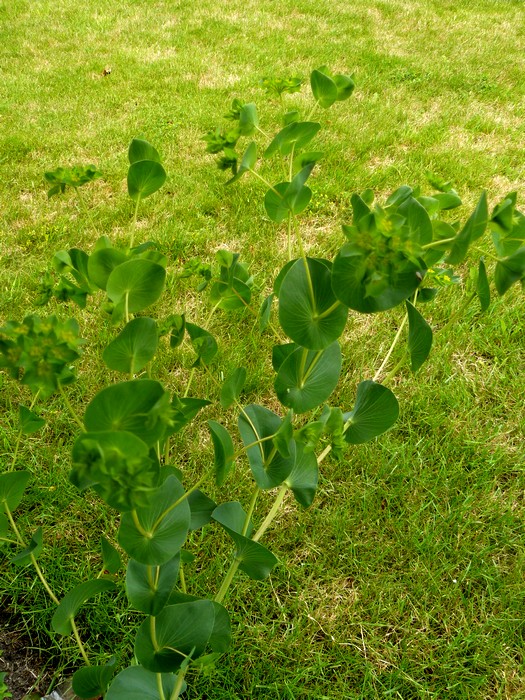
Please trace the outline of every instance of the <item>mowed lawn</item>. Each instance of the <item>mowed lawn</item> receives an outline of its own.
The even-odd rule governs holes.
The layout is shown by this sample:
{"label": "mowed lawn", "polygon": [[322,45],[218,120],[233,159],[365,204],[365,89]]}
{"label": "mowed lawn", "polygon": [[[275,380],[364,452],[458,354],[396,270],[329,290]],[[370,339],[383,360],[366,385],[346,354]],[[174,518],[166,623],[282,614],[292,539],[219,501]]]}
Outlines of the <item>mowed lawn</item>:
{"label": "mowed lawn", "polygon": [[[265,217],[261,184],[248,177],[228,189],[201,137],[221,123],[234,98],[257,102],[262,129],[276,133],[280,104],[264,95],[261,78],[303,76],[321,65],[355,76],[356,90],[350,99],[316,115],[323,125],[317,145],[325,154],[310,180],[314,198],[301,221],[310,254],[327,257],[341,242],[341,224],[351,220],[350,194],[372,187],[380,200],[403,183],[431,192],[428,175],[451,182],[464,200],[466,215],[485,189],[491,206],[515,189],[525,211],[525,3],[520,0],[352,0],[243,1],[137,0],[0,0],[0,324],[34,312],[77,316],[88,343],[71,398],[80,414],[95,390],[111,380],[100,359],[100,349],[109,338],[94,335],[101,312],[56,303],[38,310],[39,280],[57,250],[79,246],[89,251],[99,236],[124,240],[134,208],[126,193],[127,149],[132,137],[146,138],[161,152],[169,182],[141,207],[136,239],[153,240],[168,257],[168,290],[159,314],[186,312],[196,323],[208,318],[209,307],[190,281],[177,276],[192,257],[211,263],[216,249],[227,246],[249,263],[261,301],[287,256],[285,234]],[[401,417],[392,430],[374,442],[349,449],[343,461],[324,460],[318,493],[311,508],[303,511],[290,500],[264,542],[281,560],[267,581],[252,582],[240,574],[226,602],[234,625],[234,645],[213,668],[188,676],[190,698],[221,700],[256,698],[334,700],[350,698],[525,699],[524,472],[524,293],[515,287],[482,315],[475,303],[446,325],[461,306],[459,290],[446,290],[426,315],[436,333],[432,357],[415,377],[405,367],[389,382],[401,405]],[[35,476],[19,522],[27,534],[41,524],[47,547],[40,560],[54,589],[63,592],[99,570],[99,535],[115,536],[116,517],[92,495],[79,495],[68,482],[72,425],[54,398],[45,409],[50,426],[21,444],[17,463]],[[49,636],[52,608],[30,570],[13,568],[0,558],[0,604],[33,639],[33,646],[51,653],[49,665],[62,674],[81,664],[72,641]],[[346,411],[358,381],[374,376],[396,332],[403,312],[354,319],[344,357],[344,381],[336,399]],[[235,333],[218,317],[213,323],[226,368],[243,362],[248,372],[247,399],[277,409],[271,365],[272,340],[247,323],[248,334]],[[90,652],[104,661],[114,652],[121,663],[129,663],[137,619],[128,613],[123,592],[112,605],[90,606],[82,619]],[[203,533],[191,541],[199,563],[186,575],[195,595],[215,595],[228,555],[227,544]],[[10,468],[17,431],[18,403],[28,403],[28,395],[0,372],[0,466]],[[44,173],[59,166],[94,163],[104,176],[81,192],[48,199]],[[203,422],[197,431],[183,433],[177,446],[181,468],[199,474],[212,455]],[[158,372],[173,390],[187,380],[189,362],[174,367],[171,357],[159,361]],[[246,500],[251,486],[240,466],[231,491],[217,498]],[[196,372],[193,395],[216,399],[213,382]],[[285,96],[286,108],[309,109],[308,80],[300,94]],[[469,274],[467,265],[457,271],[465,287]]]}

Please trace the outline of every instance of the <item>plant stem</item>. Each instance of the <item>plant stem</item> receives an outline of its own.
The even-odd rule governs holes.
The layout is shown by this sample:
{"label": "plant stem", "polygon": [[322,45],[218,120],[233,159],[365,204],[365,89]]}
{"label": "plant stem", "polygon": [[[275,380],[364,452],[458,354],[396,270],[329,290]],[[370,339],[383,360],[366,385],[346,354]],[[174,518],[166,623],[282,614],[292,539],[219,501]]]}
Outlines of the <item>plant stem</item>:
{"label": "plant stem", "polygon": [[81,640],[78,629],[76,625],[75,620],[71,617],[70,622],[74,636],[82,656],[87,666],[91,665],[85,649]]}
{"label": "plant stem", "polygon": [[193,380],[196,368],[192,367],[191,369],[189,378],[186,387],[184,394],[184,398],[188,396],[189,391]]}
{"label": "plant stem", "polygon": [[471,302],[475,299],[476,293],[474,292],[467,298],[462,306],[453,314],[449,318],[445,324],[438,332],[442,333],[448,329],[466,310],[470,306]]}
{"label": "plant stem", "polygon": [[452,242],[456,239],[456,236],[452,237],[439,240],[433,241],[429,243],[422,246],[421,247],[422,250],[426,250],[430,249]]}
{"label": "plant stem", "polygon": [[276,516],[287,492],[288,488],[287,484],[282,484],[279,490],[273,505],[270,510],[265,519],[256,533],[253,537],[253,541],[257,542],[264,534]]}
{"label": "plant stem", "polygon": [[399,341],[404,327],[408,319],[408,312],[404,317],[400,325],[392,343],[381,365],[373,377],[373,381],[376,382],[379,378],[383,372],[396,346]]}
{"label": "plant stem", "polygon": [[256,486],[253,493],[243,527],[241,534],[245,537],[255,508],[256,502],[261,490],[258,486]]}
{"label": "plant stem", "polygon": [[281,199],[284,197],[277,191],[273,185],[272,185],[263,177],[256,171],[250,168],[249,171],[250,172],[254,175],[261,181],[271,190]]}
{"label": "plant stem", "polygon": [[241,562],[239,558],[235,558],[231,564],[229,569],[223,581],[219,590],[214,599],[214,601],[221,604],[223,600],[239,566]]}
{"label": "plant stem", "polygon": [[317,109],[318,105],[319,105],[319,101],[316,101],[313,106],[311,110],[306,119],[306,121],[310,121],[310,120]]}
{"label": "plant stem", "polygon": [[144,537],[149,538],[151,537],[151,533],[147,532],[143,527],[138,518],[138,515],[136,509],[134,509],[130,511],[132,516],[133,521],[137,529]]}
{"label": "plant stem", "polygon": [[184,682],[185,671],[179,671],[175,685],[172,693],[169,700],[177,700],[180,696]]}
{"label": "plant stem", "polygon": [[162,682],[162,674],[160,673],[156,673],[156,678],[157,688],[160,700],[166,700]]}
{"label": "plant stem", "polygon": [[139,193],[137,198],[132,221],[130,225],[130,242],[129,249],[133,248],[134,242],[134,238],[138,213],[138,210],[141,198]]}
{"label": "plant stem", "polygon": [[317,315],[317,319],[319,320],[327,317],[341,305],[341,302],[337,299],[331,306],[320,314]]}
{"label": "plant stem", "polygon": [[64,390],[63,386],[59,380],[58,382],[58,387],[64,401],[72,417],[76,423],[80,428],[83,433],[84,431],[84,426],[82,422],[73,408]]}
{"label": "plant stem", "polygon": [[179,569],[179,573],[180,587],[183,593],[186,594],[187,592],[187,588],[182,559],[180,562]]}

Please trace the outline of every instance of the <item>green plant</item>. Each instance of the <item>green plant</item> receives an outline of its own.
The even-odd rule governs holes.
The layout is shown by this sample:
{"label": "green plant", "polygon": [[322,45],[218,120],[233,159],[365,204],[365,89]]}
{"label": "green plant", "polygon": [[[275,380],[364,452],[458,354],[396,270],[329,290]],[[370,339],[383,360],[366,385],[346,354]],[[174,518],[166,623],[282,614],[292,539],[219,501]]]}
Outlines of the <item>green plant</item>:
{"label": "green plant", "polygon": [[[62,275],[61,294],[55,294],[53,277],[45,297],[72,300],[85,308],[89,296],[106,295],[102,305],[117,333],[101,354],[106,367],[126,377],[94,394],[82,418],[76,415],[64,387],[75,379],[72,364],[81,355],[77,324],[30,315],[21,323],[9,322],[0,329],[1,365],[34,392],[30,408],[20,407],[19,439],[43,426],[35,403],[59,390],[81,431],[73,444],[71,481],[79,490],[93,489],[120,517],[118,544],[126,554],[126,590],[131,608],[145,616],[136,634],[134,652],[138,665],[128,666],[113,679],[116,660],[92,667],[76,621],[78,610],[90,598],[116,590],[115,575],[123,565],[117,547],[104,537],[101,544],[102,574],[69,590],[61,599],[52,591],[37,561],[44,542],[40,527],[27,542],[13,518],[30,478],[28,471],[16,471],[16,449],[10,471],[0,476],[0,538],[19,550],[11,562],[20,565],[31,563],[56,606],[51,626],[58,635],[74,635],[86,665],[73,676],[76,694],[87,698],[102,694],[110,700],[148,697],[157,700],[174,700],[185,690],[188,670],[214,664],[231,642],[230,620],[223,603],[238,569],[255,580],[267,578],[278,558],[259,542],[272,524],[288,492],[305,508],[314,501],[321,461],[330,453],[340,458],[347,447],[371,441],[392,427],[399,413],[397,398],[384,383],[407,357],[385,372],[408,323],[408,355],[412,371],[417,372],[430,354],[433,332],[417,307],[436,298],[440,288],[455,283],[451,267],[461,264],[485,233],[489,219],[486,196],[482,196],[464,226],[448,221],[446,212],[460,205],[460,198],[446,183],[432,196],[404,185],[379,205],[370,190],[352,197],[353,220],[343,227],[345,240],[332,259],[307,256],[298,221],[313,195],[307,183],[322,152],[307,150],[321,128],[313,114],[349,97],[354,86],[351,76],[333,75],[324,66],[310,75],[314,104],[304,122],[295,111],[284,116],[285,125],[266,146],[260,166],[256,141],[250,141],[241,157],[236,150],[238,140],[261,132],[255,104],[234,103],[229,117],[239,122],[231,131],[214,130],[206,137],[209,152],[221,152],[219,167],[232,170],[232,183],[248,172],[265,184],[264,208],[270,220],[287,228],[289,260],[273,280],[273,290],[256,311],[253,306],[253,279],[238,253],[219,250],[214,271],[198,262],[182,271],[205,277],[211,313],[244,310],[258,318],[261,331],[274,333],[275,394],[283,407],[280,415],[264,406],[240,403],[247,370],[239,366],[217,385],[218,404],[225,411],[236,405],[240,442],[221,421],[208,420],[215,465],[189,485],[176,462],[172,440],[210,401],[189,395],[194,374],[200,370],[217,382],[209,367],[217,360],[219,344],[208,328],[189,321],[184,312],[159,319],[144,315],[164,293],[168,262],[152,243],[133,245],[140,202],[163,186],[166,176],[157,151],[145,141],[134,140],[129,148],[128,194],[135,203],[128,244],[121,248],[102,236],[90,254],[76,249],[56,253],[54,270]],[[348,318],[352,312],[369,314],[387,311],[403,303],[407,312],[376,375],[357,384],[352,407],[327,404],[340,379]],[[194,555],[184,549],[190,531],[219,525],[232,541],[234,551],[216,593],[207,598],[193,596],[184,570]],[[490,225],[496,250],[495,285],[500,295],[525,276],[525,217],[516,210],[516,195],[509,195],[491,214]],[[154,378],[154,360],[160,352],[176,351],[184,343],[192,346],[195,356],[183,396]],[[254,484],[248,506],[241,505],[228,479],[235,461],[245,455]],[[491,300],[485,263],[480,259],[472,280],[469,302],[477,296],[484,310]],[[261,493],[276,490],[273,503],[256,529],[253,520]],[[209,479],[220,489],[229,489],[218,504],[199,488]],[[279,183],[272,184],[273,169],[282,170]],[[278,299],[278,315],[271,309]]]}

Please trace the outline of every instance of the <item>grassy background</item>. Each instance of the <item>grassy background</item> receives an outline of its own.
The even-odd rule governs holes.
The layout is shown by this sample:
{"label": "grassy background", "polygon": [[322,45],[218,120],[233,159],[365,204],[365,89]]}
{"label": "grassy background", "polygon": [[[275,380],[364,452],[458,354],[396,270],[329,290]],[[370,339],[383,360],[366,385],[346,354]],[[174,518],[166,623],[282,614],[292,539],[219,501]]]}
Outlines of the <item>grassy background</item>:
{"label": "grassy background", "polygon": [[[123,239],[133,210],[126,193],[127,147],[132,137],[142,136],[159,148],[170,179],[163,190],[143,204],[138,235],[155,240],[170,259],[170,293],[158,313],[185,311],[197,322],[208,316],[192,286],[175,278],[182,264],[194,255],[210,261],[217,247],[228,246],[249,262],[261,293],[285,258],[285,236],[265,219],[258,183],[248,179],[225,191],[222,177],[205,151],[201,135],[220,122],[234,96],[258,102],[262,125],[272,131],[279,106],[265,99],[258,80],[266,75],[305,75],[321,64],[356,75],[356,96],[320,116],[325,127],[318,141],[327,154],[313,178],[314,199],[302,223],[311,251],[326,251],[341,242],[340,223],[349,219],[350,194],[371,186],[381,196],[403,183],[426,185],[426,172],[451,180],[469,205],[485,187],[492,203],[512,189],[523,190],[525,28],[522,1],[298,0],[289,9],[270,1],[97,0],[93,1],[0,0],[0,202],[0,321],[32,313],[39,274],[58,248],[90,247],[100,234]],[[290,501],[266,542],[283,562],[262,585],[240,578],[229,600],[235,627],[235,646],[212,673],[193,677],[194,698],[222,699],[377,698],[525,698],[523,548],[523,301],[515,289],[481,318],[474,308],[437,338],[432,358],[415,379],[403,371],[392,384],[403,408],[397,427],[375,443],[352,450],[343,462],[326,461],[315,505],[301,513]],[[40,524],[57,554],[42,561],[56,591],[65,591],[100,565],[96,554],[100,531],[115,532],[115,521],[91,495],[79,497],[66,483],[72,434],[69,417],[52,401],[45,411],[51,426],[25,443],[18,461],[36,475],[21,518],[28,530]],[[354,321],[345,355],[344,378],[337,400],[345,407],[351,404],[357,381],[374,375],[401,319],[396,313]],[[246,362],[250,377],[245,398],[272,406],[271,338],[238,338],[235,315],[231,332],[217,317],[212,328],[221,338],[224,369]],[[0,598],[10,610],[21,611],[36,646],[48,647],[49,605],[28,572],[1,566]],[[111,333],[94,309],[84,313],[57,307],[58,314],[76,313],[89,344],[71,397],[80,412],[97,388],[114,378],[100,365],[100,350]],[[124,655],[133,630],[121,598],[110,607],[87,608],[91,650]],[[105,175],[84,193],[91,216],[87,218],[72,194],[47,201],[43,172],[56,166],[94,162]],[[18,404],[28,397],[0,374],[0,459],[10,465]],[[187,472],[199,474],[212,454],[202,426],[185,434],[176,449]],[[192,543],[202,558],[195,582],[198,592],[215,591],[222,566],[212,558],[217,545],[227,555],[226,542],[211,545],[197,535]],[[169,356],[159,361],[157,371],[176,392],[185,386],[190,358]],[[429,313],[437,330],[457,307],[457,295],[447,292]],[[207,377],[196,377],[193,393],[215,399],[215,388]],[[237,475],[242,499],[250,489],[240,464]],[[289,106],[306,106],[306,92],[286,99]],[[66,663],[53,640],[54,665]]]}

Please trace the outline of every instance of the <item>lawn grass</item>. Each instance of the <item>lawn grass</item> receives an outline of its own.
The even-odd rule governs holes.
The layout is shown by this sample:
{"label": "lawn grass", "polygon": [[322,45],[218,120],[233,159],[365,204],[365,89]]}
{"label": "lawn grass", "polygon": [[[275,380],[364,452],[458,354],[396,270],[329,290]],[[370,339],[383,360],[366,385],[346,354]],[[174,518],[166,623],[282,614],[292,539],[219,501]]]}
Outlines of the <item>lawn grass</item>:
{"label": "lawn grass", "polygon": [[[0,125],[0,224],[0,322],[33,312],[39,277],[57,249],[79,246],[89,249],[101,234],[124,240],[133,209],[126,193],[127,145],[137,135],[158,147],[170,178],[164,189],[143,203],[137,235],[155,241],[170,259],[168,289],[158,315],[184,311],[198,323],[208,316],[193,282],[176,277],[185,262],[196,256],[209,263],[219,246],[238,251],[250,265],[261,299],[286,256],[286,238],[264,215],[261,184],[247,178],[226,190],[201,136],[221,122],[234,96],[257,102],[263,128],[274,131],[279,105],[266,99],[258,81],[265,75],[304,75],[322,64],[356,75],[356,95],[319,116],[324,125],[319,142],[326,155],[313,176],[314,199],[301,224],[310,250],[319,255],[341,243],[340,223],[350,219],[350,194],[371,187],[382,197],[403,183],[427,185],[427,172],[453,182],[469,209],[485,188],[492,204],[514,188],[522,195],[525,110],[523,1],[475,2],[298,0],[288,11],[267,0],[221,1],[63,0],[0,0]],[[523,296],[515,288],[482,316],[473,306],[452,327],[445,324],[458,307],[456,290],[446,290],[428,313],[436,334],[433,355],[415,378],[405,368],[390,382],[403,408],[395,428],[376,442],[351,449],[343,461],[325,460],[316,501],[304,512],[289,501],[264,542],[282,561],[265,583],[255,583],[240,576],[227,601],[234,622],[234,647],[213,670],[190,677],[193,699],[261,698],[292,699],[388,698],[479,699],[525,697],[524,643],[523,448]],[[57,399],[45,409],[51,425],[23,443],[17,462],[36,476],[20,517],[26,532],[42,524],[48,547],[41,562],[55,590],[63,592],[98,569],[99,533],[115,534],[117,519],[91,494],[79,496],[67,480],[72,428]],[[71,642],[48,641],[52,610],[31,572],[1,565],[0,602],[22,616],[36,646],[49,650],[58,669],[81,663]],[[241,339],[235,329],[252,323],[236,313],[231,331],[216,315],[210,329],[220,337],[224,372],[243,362],[249,370],[244,402],[257,401],[278,410],[272,388],[271,337],[252,332]],[[344,361],[345,378],[336,398],[346,409],[359,380],[373,376],[390,345],[402,315],[395,313],[354,320]],[[53,312],[77,315],[88,344],[70,397],[80,413],[95,391],[115,378],[97,360],[113,329],[93,337],[102,313],[55,306]],[[113,651],[124,662],[134,636],[122,593],[110,605],[85,609],[89,648],[102,658]],[[48,201],[42,173],[61,165],[94,162],[105,175],[82,192],[85,208],[71,193]],[[226,540],[211,543],[196,533],[191,544],[200,557],[194,581],[196,593],[214,593],[223,568],[215,549],[229,556]],[[0,459],[10,467],[18,405],[29,398],[1,373]],[[187,473],[199,475],[212,455],[202,420],[195,432],[186,432],[175,447]],[[159,359],[154,370],[175,391],[185,390],[191,357]],[[208,376],[195,374],[194,395],[216,398],[216,388]],[[246,501],[251,490],[242,465],[237,467],[238,494],[212,494]],[[290,108],[306,106],[307,90],[285,98]]]}

